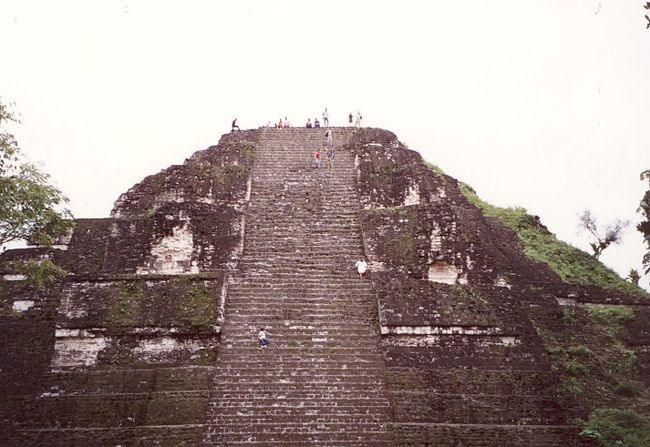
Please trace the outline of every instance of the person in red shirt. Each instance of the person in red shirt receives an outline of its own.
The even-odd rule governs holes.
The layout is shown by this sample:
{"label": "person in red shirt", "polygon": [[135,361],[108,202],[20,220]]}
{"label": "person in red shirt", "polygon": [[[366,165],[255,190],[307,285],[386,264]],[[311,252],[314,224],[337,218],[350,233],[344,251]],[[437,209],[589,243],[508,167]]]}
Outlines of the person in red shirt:
{"label": "person in red shirt", "polygon": [[316,168],[320,168],[320,163],[321,159],[320,150],[318,149],[317,148],[313,155],[314,161],[314,165]]}

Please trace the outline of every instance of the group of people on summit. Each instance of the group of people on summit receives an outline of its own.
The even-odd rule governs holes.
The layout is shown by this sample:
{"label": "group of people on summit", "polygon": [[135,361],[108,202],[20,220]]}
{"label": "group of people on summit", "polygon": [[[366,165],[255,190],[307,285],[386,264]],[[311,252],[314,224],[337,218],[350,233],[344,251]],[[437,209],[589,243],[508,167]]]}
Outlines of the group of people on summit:
{"label": "group of people on summit", "polygon": [[[309,128],[330,128],[329,117],[329,113],[326,107],[322,114],[322,125],[317,116],[312,123],[309,117],[304,127]],[[362,116],[358,110],[354,116],[351,111],[348,116],[348,125],[357,127],[357,128],[361,126]],[[285,115],[284,119],[280,118],[277,123],[273,123],[275,128],[289,128],[293,126]],[[234,118],[231,124],[231,132],[242,130],[237,124],[237,118]],[[269,121],[265,127],[271,127],[271,122]]]}
{"label": "group of people on summit", "polygon": [[[350,112],[348,116],[348,125],[351,126],[353,125],[353,119],[354,121],[354,127],[361,127],[362,115],[358,110],[355,116]],[[317,117],[314,120],[313,125],[310,118],[308,118],[305,127],[308,128],[320,128],[321,124]],[[329,128],[329,113],[327,107],[322,114],[324,128]],[[280,126],[276,125],[276,127],[291,127],[289,126]]]}

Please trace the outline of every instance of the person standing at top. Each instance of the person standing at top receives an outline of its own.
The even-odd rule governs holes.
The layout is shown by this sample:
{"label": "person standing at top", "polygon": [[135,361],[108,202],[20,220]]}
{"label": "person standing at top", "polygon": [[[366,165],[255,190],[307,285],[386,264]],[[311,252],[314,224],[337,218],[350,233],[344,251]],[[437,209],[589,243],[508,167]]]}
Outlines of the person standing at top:
{"label": "person standing at top", "polygon": [[333,139],[331,129],[328,128],[325,133],[328,148],[333,146]]}
{"label": "person standing at top", "polygon": [[329,126],[329,116],[327,108],[326,107],[322,115],[323,119],[323,126],[326,128],[330,127]]}
{"label": "person standing at top", "polygon": [[360,111],[357,111],[355,125],[356,128],[360,127],[362,119],[362,117]]}
{"label": "person standing at top", "polygon": [[306,128],[312,128],[312,124],[310,119],[309,117],[306,123]]}
{"label": "person standing at top", "polygon": [[240,129],[238,125],[236,124],[237,120],[237,118],[234,118],[231,125],[231,132],[234,132],[235,129],[237,129],[237,131],[240,131]]}
{"label": "person standing at top", "polygon": [[353,124],[353,116],[352,112],[350,112],[348,117],[349,121],[349,126],[352,126]]}

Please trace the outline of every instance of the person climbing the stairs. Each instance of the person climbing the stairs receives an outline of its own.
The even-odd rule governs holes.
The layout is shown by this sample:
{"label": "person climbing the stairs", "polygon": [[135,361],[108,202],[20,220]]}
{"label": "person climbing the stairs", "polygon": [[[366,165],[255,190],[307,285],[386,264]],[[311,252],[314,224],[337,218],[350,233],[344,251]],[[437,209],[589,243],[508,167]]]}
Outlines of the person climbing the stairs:
{"label": "person climbing the stairs", "polygon": [[267,332],[266,332],[264,327],[261,327],[258,336],[259,347],[262,349],[267,347],[269,343],[269,340]]}
{"label": "person climbing the stairs", "polygon": [[327,154],[327,159],[328,169],[332,169],[333,165],[334,154],[334,150],[333,147],[329,147],[326,154]]}
{"label": "person climbing the stairs", "polygon": [[320,150],[319,149],[315,149],[317,150],[313,153],[313,167],[320,168],[321,158]]}
{"label": "person climbing the stairs", "polygon": [[366,278],[366,274],[368,271],[368,266],[367,261],[365,257],[363,257],[356,262],[355,265],[359,274],[360,279],[362,279]]}
{"label": "person climbing the stairs", "polygon": [[332,147],[333,145],[333,139],[331,130],[328,128],[325,133],[326,139],[326,143],[328,147]]}

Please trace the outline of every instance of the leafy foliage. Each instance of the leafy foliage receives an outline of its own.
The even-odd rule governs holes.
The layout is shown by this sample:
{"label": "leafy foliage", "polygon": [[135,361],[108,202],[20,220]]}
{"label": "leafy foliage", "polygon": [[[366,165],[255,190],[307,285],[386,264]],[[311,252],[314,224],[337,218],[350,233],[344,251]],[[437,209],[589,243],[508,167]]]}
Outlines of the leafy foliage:
{"label": "leafy foliage", "polygon": [[3,128],[5,123],[17,123],[18,121],[7,107],[0,102],[0,245],[17,240],[29,240],[36,244],[48,246],[58,237],[69,234],[73,226],[71,213],[66,207],[68,200],[59,189],[50,184],[50,177],[35,165],[24,160],[15,137]]}
{"label": "leafy foliage", "polygon": [[649,170],[643,171],[640,176],[641,180],[647,180],[649,188],[645,193],[640,203],[638,210],[643,216],[645,220],[639,223],[636,228],[643,235],[647,250],[643,257],[643,263],[645,270],[645,274],[650,274],[650,168]]}
{"label": "leafy foliage", "polygon": [[58,266],[48,259],[40,261],[31,260],[19,263],[16,270],[26,276],[25,283],[28,285],[36,289],[41,289],[57,280],[63,278],[67,275],[66,271]]}
{"label": "leafy foliage", "polygon": [[650,421],[633,411],[626,409],[601,408],[592,412],[589,419],[584,426],[580,436],[597,439],[603,447],[645,447],[650,445]]}
{"label": "leafy foliage", "polygon": [[637,286],[623,279],[592,256],[587,253],[560,240],[545,227],[541,223],[537,217],[529,215],[524,208],[502,208],[491,205],[481,200],[472,188],[465,184],[460,183],[460,189],[468,201],[479,208],[486,216],[495,218],[503,224],[511,228],[517,235],[525,254],[532,259],[546,263],[565,282],[581,285],[595,285],[602,288],[616,290],[636,295],[649,296],[646,292]]}
{"label": "leafy foliage", "polygon": [[631,282],[636,285],[638,285],[640,278],[641,277],[639,273],[636,269],[630,269],[630,271],[628,274],[627,279]]}

